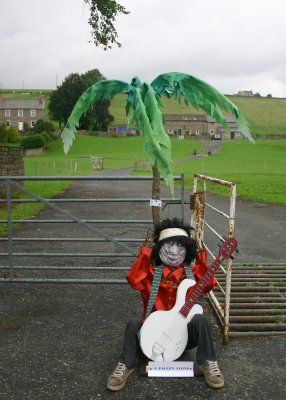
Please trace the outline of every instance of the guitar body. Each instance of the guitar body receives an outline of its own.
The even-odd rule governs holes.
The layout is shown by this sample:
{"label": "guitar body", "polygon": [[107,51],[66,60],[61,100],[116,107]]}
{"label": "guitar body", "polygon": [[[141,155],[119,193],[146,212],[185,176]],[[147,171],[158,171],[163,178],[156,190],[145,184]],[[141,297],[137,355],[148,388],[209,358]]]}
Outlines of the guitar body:
{"label": "guitar body", "polygon": [[201,305],[194,305],[186,318],[178,312],[185,303],[187,290],[197,282],[191,279],[184,279],[177,290],[176,302],[173,308],[168,311],[156,311],[150,314],[148,318],[145,321],[140,331],[140,345],[143,352],[148,358],[154,361],[172,361],[177,359],[184,351],[186,347],[188,339],[188,335],[187,326],[195,314],[202,314],[203,312]]}

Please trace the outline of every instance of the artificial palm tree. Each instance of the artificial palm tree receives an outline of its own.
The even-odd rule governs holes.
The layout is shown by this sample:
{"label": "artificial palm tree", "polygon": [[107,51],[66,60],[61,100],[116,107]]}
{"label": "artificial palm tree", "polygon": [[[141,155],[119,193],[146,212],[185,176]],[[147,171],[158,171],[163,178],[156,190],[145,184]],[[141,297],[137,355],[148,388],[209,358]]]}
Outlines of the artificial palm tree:
{"label": "artificial palm tree", "polygon": [[[238,128],[248,140],[253,141],[246,121],[236,106],[222,94],[213,87],[205,82],[188,74],[173,72],[160,75],[150,83],[141,83],[138,77],[133,78],[130,84],[119,80],[108,80],[96,83],[88,88],[80,97],[75,105],[67,123],[61,135],[65,153],[69,150],[75,138],[76,131],[81,117],[93,103],[99,100],[111,100],[114,95],[121,93],[127,94],[126,113],[130,118],[129,126],[136,125],[143,138],[145,155],[153,167],[153,190],[152,197],[156,199],[160,198],[160,186],[158,182],[161,174],[173,193],[174,189],[171,154],[171,141],[165,130],[163,117],[160,110],[161,105],[160,96],[170,97],[175,96],[179,102],[183,99],[186,105],[190,104],[195,108],[203,110],[229,131],[223,112],[229,112],[235,117]],[[158,207],[153,207],[153,222],[157,224],[160,220]]]}

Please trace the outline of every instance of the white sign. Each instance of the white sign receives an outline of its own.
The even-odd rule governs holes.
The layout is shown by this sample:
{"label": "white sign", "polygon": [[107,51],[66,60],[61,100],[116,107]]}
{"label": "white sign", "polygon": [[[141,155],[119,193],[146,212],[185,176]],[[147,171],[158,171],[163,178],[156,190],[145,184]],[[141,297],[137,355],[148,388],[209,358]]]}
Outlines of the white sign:
{"label": "white sign", "polygon": [[162,206],[162,202],[161,200],[151,199],[150,202],[150,206],[160,207]]}
{"label": "white sign", "polygon": [[190,361],[179,361],[167,362],[159,361],[161,362],[155,361],[149,361],[146,370],[148,374],[148,377],[194,377],[194,362]]}

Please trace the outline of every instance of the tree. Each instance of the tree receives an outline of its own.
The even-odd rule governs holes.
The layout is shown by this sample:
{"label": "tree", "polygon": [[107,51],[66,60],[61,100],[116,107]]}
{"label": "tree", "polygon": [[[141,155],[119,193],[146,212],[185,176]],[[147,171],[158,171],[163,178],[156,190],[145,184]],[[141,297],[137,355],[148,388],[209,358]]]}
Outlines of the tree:
{"label": "tree", "polygon": [[94,128],[95,131],[107,131],[107,128],[110,123],[110,122],[114,120],[113,116],[109,114],[109,107],[111,103],[110,100],[97,100],[94,106],[95,116],[95,120],[96,120]]}
{"label": "tree", "polygon": [[[203,109],[229,132],[228,124],[223,115],[223,111],[231,112],[235,118],[237,126],[246,138],[254,142],[244,118],[237,107],[227,98],[210,85],[190,75],[175,72],[160,75],[150,83],[142,83],[136,76],[132,79],[131,84],[117,80],[108,80],[94,84],[87,89],[78,100],[61,135],[66,154],[75,139],[76,129],[79,125],[81,115],[99,100],[109,100],[118,93],[123,93],[127,94],[126,111],[127,116],[131,113],[131,120],[130,125],[136,125],[143,137],[145,156],[151,163],[153,167],[153,192],[152,197],[156,199],[160,198],[160,178],[159,173],[163,176],[172,193],[174,187],[172,170],[171,149],[171,141],[164,128],[164,121],[160,109],[161,105],[160,97],[165,96],[169,98],[173,96],[180,101],[182,97],[186,105],[190,104],[197,109]],[[156,225],[160,221],[159,207],[153,207],[153,221]]]}
{"label": "tree", "polygon": [[73,107],[81,93],[85,90],[84,85],[82,79],[78,73],[72,73],[67,77],[66,77],[61,86],[57,86],[57,90],[51,93],[50,97],[49,110],[49,114],[52,119],[58,121],[61,127],[62,123],[66,124],[71,111]]}
{"label": "tree", "polygon": [[103,45],[104,50],[110,49],[114,43],[119,47],[122,45],[117,41],[118,34],[113,24],[118,14],[129,14],[129,12],[122,6],[114,0],[83,0],[89,6],[90,10],[90,17],[88,22],[92,29],[92,35],[94,44],[97,46]]}
{"label": "tree", "polygon": [[37,133],[46,132],[50,133],[54,131],[54,127],[52,123],[48,121],[44,121],[43,119],[39,119],[41,120],[37,120],[34,126],[34,130],[33,128],[34,133]]}
{"label": "tree", "polygon": [[[105,79],[98,69],[88,71],[84,74],[72,73],[66,77],[61,86],[58,86],[56,90],[51,93],[49,105],[49,114],[51,119],[58,121],[60,126],[67,123],[68,118],[77,100],[82,94],[91,84],[91,82],[98,82]],[[81,119],[80,126],[81,129],[88,129],[93,127],[95,123],[94,111],[90,108]]]}

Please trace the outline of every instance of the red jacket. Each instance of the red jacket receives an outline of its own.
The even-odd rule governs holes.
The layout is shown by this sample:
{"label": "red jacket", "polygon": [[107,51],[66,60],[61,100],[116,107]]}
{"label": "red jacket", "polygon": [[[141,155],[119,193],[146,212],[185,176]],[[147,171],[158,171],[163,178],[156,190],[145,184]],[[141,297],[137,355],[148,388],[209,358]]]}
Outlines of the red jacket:
{"label": "red jacket", "polygon": [[[148,302],[151,291],[155,267],[150,265],[151,248],[142,246],[138,256],[131,268],[131,270],[127,273],[126,278],[132,288],[141,292],[144,308],[142,319],[145,319]],[[164,266],[161,280],[158,292],[152,311],[163,310],[169,310],[175,305],[177,289],[182,280],[186,278],[186,276],[183,265],[182,265],[172,271],[168,266]],[[201,250],[197,253],[195,265],[187,267],[192,269],[192,272],[197,282],[207,271],[208,269],[206,258],[206,251]],[[216,283],[216,279],[213,277],[206,287],[203,293],[207,293],[212,290]],[[189,296],[196,286],[195,285],[188,289],[187,296]]]}

